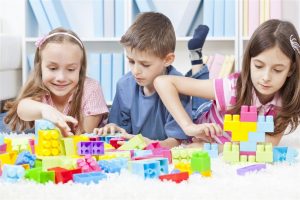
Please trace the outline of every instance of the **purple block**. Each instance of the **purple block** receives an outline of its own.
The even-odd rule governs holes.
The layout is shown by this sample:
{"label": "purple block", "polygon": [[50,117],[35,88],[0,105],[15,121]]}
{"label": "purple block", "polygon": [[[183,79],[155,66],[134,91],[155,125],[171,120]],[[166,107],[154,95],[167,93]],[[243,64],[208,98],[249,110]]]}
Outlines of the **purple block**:
{"label": "purple block", "polygon": [[91,155],[92,153],[92,142],[79,142],[77,145],[78,149],[77,147],[78,152],[77,150],[78,155]]}
{"label": "purple block", "polygon": [[104,154],[104,143],[101,141],[93,141],[92,144],[92,155],[100,155]]}
{"label": "purple block", "polygon": [[240,175],[244,175],[249,172],[260,171],[262,169],[266,169],[266,164],[254,164],[256,165],[252,165],[245,167],[237,169],[237,174]]}

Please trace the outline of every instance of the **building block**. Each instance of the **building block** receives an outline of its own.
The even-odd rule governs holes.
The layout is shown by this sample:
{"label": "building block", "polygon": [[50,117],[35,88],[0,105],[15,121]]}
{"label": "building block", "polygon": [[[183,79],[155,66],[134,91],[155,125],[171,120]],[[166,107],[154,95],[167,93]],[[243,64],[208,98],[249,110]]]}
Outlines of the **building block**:
{"label": "building block", "polygon": [[33,139],[28,139],[29,149],[30,153],[35,154],[35,140]]}
{"label": "building block", "polygon": [[255,172],[259,171],[263,169],[266,169],[266,164],[255,164],[253,165],[248,166],[241,168],[237,169],[237,174],[243,176],[247,173],[251,172]]}
{"label": "building block", "polygon": [[156,157],[155,159],[154,157],[152,158],[147,159],[151,161],[152,160],[157,161],[159,162],[160,174],[167,174],[169,173],[168,164],[168,159],[166,158],[160,158]]}
{"label": "building block", "polygon": [[2,168],[1,159],[0,162],[0,176],[2,176]]}
{"label": "building block", "polygon": [[38,144],[36,145],[37,155],[42,156],[57,156],[62,154],[61,139],[61,134],[57,129],[54,129],[50,130],[39,130],[38,133]]}
{"label": "building block", "polygon": [[295,149],[289,147],[287,151],[286,157],[286,161],[290,163],[293,163],[297,162],[296,157],[297,159],[298,153],[299,152]]}
{"label": "building block", "polygon": [[81,173],[81,169],[78,169],[80,168],[69,170],[64,168],[58,167],[54,167],[56,168],[51,168],[47,170],[50,171],[54,171],[55,173],[55,183],[60,183],[58,182],[65,183],[66,183],[70,181],[71,180],[73,180],[73,174],[77,174]]}
{"label": "building block", "polygon": [[160,142],[156,141],[158,142],[153,142],[149,144],[148,145],[145,149],[148,150],[158,149],[162,148],[160,144]]}
{"label": "building block", "polygon": [[102,160],[98,161],[98,164],[105,173],[120,173],[121,169],[126,168],[127,168],[128,164],[128,159],[124,158],[115,158],[117,159],[106,160]]}
{"label": "building block", "polygon": [[104,154],[104,143],[101,141],[90,141],[88,142],[79,142],[77,145],[77,151],[78,155],[100,155]]}
{"label": "building block", "polygon": [[127,141],[125,139],[121,138],[111,138],[109,142],[115,149],[118,149],[121,145],[117,143],[120,141]]}
{"label": "building block", "polygon": [[223,158],[225,162],[231,163],[235,163],[239,162],[240,154],[239,145],[237,144],[227,142],[224,144],[223,151]]}
{"label": "building block", "polygon": [[35,125],[35,141],[37,146],[39,140],[38,136],[39,138],[38,132],[41,130],[51,130],[56,128],[54,124],[51,122],[47,120],[42,119],[36,120],[35,119],[34,125],[35,123],[34,127]]}
{"label": "building block", "polygon": [[107,178],[108,177],[104,174],[100,172],[88,172],[90,173],[73,174],[73,179],[75,183],[89,184],[92,183],[92,182],[97,184],[98,183],[102,180]]}
{"label": "building block", "polygon": [[32,154],[28,151],[24,151],[19,154],[15,163],[17,165],[25,164],[29,164],[31,168],[34,167],[35,162],[36,158],[36,156]]}
{"label": "building block", "polygon": [[162,147],[160,148],[152,149],[153,155],[157,157],[163,157],[168,158],[169,163],[172,163],[172,155],[170,149]]}
{"label": "building block", "polygon": [[106,151],[104,155],[100,155],[98,156],[98,160],[106,159],[117,158],[125,158],[130,159],[131,157],[131,152],[128,150],[109,150],[111,151]]}
{"label": "building block", "polygon": [[0,145],[3,145],[4,143],[4,138],[3,134],[0,134]]}
{"label": "building block", "polygon": [[257,107],[255,106],[250,106],[244,105],[241,107],[241,111],[240,120],[242,122],[257,122]]}
{"label": "building block", "polygon": [[281,162],[286,161],[286,156],[288,148],[289,147],[284,147],[276,146],[278,147],[273,147],[273,162]]}
{"label": "building block", "polygon": [[249,132],[248,135],[248,141],[246,142],[240,142],[240,151],[251,151],[256,152],[256,148],[257,142],[265,142],[265,133],[263,132]]}
{"label": "building block", "polygon": [[0,154],[0,162],[3,164],[13,164],[14,162],[13,163],[11,153],[2,153],[4,154]]}
{"label": "building block", "polygon": [[256,158],[256,162],[269,162],[269,163],[273,162],[273,151],[272,144],[270,143],[265,143],[261,144],[257,144]]}
{"label": "building block", "polygon": [[204,143],[203,149],[205,152],[209,152],[208,153],[211,158],[217,158],[218,156],[218,144],[214,143],[212,144],[208,143]]}
{"label": "building block", "polygon": [[75,149],[76,149],[74,145],[74,141],[73,137],[66,137],[62,138],[62,147],[64,148],[62,148],[65,155],[67,156],[71,156],[76,155]]}
{"label": "building block", "polygon": [[162,181],[166,180],[168,181],[172,181],[178,183],[179,183],[185,180],[188,180],[189,176],[188,172],[178,172],[180,173],[168,174],[164,175],[160,175],[159,178]]}
{"label": "building block", "polygon": [[202,174],[202,172],[211,172],[211,160],[209,156],[208,152],[201,151],[203,152],[197,152],[193,153],[191,160],[191,168],[192,172],[200,172],[198,173]]}
{"label": "building block", "polygon": [[55,172],[53,171],[42,171],[42,168],[31,168],[33,169],[26,170],[25,173],[25,178],[30,180],[34,180],[36,182],[41,183],[54,182],[55,180]]}
{"label": "building block", "polygon": [[151,155],[154,153],[150,150],[133,150],[133,157],[141,157]]}
{"label": "building block", "polygon": [[144,178],[145,179],[151,179],[158,178],[160,174],[160,165],[159,161],[153,160],[140,160],[138,161],[130,161],[129,164],[129,169],[132,173]]}
{"label": "building block", "polygon": [[140,149],[144,149],[147,145],[145,141],[144,140],[143,136],[140,134],[139,134],[135,136],[128,141],[120,147],[117,149],[122,150],[127,150]]}
{"label": "building block", "polygon": [[260,115],[258,117],[257,127],[257,131],[260,132],[274,132],[274,121],[273,116],[269,115],[268,116]]}
{"label": "building block", "polygon": [[7,144],[4,143],[0,145],[0,154],[6,153],[7,152],[6,148],[7,150]]}
{"label": "building block", "polygon": [[180,171],[181,172],[188,172],[189,175],[192,174],[191,165],[188,161],[188,163],[186,162],[179,162],[174,165],[174,169],[176,169]]}
{"label": "building block", "polygon": [[12,165],[4,164],[3,167],[3,172],[2,176],[5,181],[10,182],[16,182],[23,178],[25,174],[25,169],[21,166],[16,165]]}
{"label": "building block", "polygon": [[94,158],[90,155],[85,155],[84,159],[78,159],[77,162],[77,167],[81,169],[83,173],[84,172],[88,172],[101,171],[101,170],[100,166],[99,166]]}
{"label": "building block", "polygon": [[182,162],[190,162],[192,155],[195,152],[202,151],[202,149],[200,148],[188,148],[176,147],[171,149],[172,159],[173,164],[179,163]]}
{"label": "building block", "polygon": [[12,140],[9,138],[4,138],[4,142],[7,146],[6,147],[6,152],[11,152],[12,150]]}

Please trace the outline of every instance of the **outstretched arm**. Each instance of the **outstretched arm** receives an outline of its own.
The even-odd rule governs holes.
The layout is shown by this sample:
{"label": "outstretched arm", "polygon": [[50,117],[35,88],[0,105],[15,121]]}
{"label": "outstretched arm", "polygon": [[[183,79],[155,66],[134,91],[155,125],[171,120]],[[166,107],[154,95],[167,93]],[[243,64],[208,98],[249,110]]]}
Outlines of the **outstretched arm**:
{"label": "outstretched arm", "polygon": [[195,125],[185,110],[181,102],[179,97],[179,93],[191,96],[196,96],[209,99],[213,99],[215,98],[212,80],[198,80],[190,78],[185,77],[173,76],[167,75],[169,76],[160,76],[155,79],[154,84],[155,88],[163,102],[171,114],[186,134],[192,136],[198,136],[202,133],[207,136],[216,134],[217,136],[222,132],[219,126],[212,124],[203,124]]}
{"label": "outstretched arm", "polygon": [[76,119],[70,116],[67,116],[60,112],[58,110],[51,106],[31,99],[30,98],[26,98],[26,99],[21,100],[19,104],[17,109],[17,113],[20,118],[25,121],[33,121],[39,119],[45,119],[53,123],[62,130],[63,135],[67,136],[68,135],[74,135],[70,132],[71,130],[69,126],[68,126],[67,122],[72,122],[70,123],[76,124],[78,123]]}

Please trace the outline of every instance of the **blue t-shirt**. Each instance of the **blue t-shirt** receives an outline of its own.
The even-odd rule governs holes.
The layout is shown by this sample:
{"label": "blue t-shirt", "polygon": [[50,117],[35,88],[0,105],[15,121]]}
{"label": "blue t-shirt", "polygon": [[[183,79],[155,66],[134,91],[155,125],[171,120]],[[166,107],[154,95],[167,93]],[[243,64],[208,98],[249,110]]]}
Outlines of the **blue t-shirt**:
{"label": "blue t-shirt", "polygon": [[[160,98],[156,92],[150,96],[145,96],[143,92],[143,88],[137,84],[131,72],[129,72],[120,79],[117,84],[116,94],[114,98],[111,110],[109,116],[109,123],[114,123],[123,128],[130,134],[141,134],[146,137],[153,140],[163,140],[169,137],[179,139],[186,139],[188,138],[167,110]],[[191,110],[190,97],[181,95],[180,100],[191,117]],[[173,66],[169,66],[167,70],[167,75],[175,75],[182,76]]]}

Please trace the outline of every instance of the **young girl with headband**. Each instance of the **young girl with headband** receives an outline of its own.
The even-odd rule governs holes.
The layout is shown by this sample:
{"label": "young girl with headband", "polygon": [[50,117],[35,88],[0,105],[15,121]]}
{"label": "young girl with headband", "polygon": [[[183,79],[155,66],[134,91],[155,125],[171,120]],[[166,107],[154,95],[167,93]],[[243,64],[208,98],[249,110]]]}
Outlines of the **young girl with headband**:
{"label": "young girl with headband", "polygon": [[21,131],[33,127],[35,119],[46,119],[58,126],[65,136],[79,133],[90,132],[101,124],[106,116],[108,111],[100,85],[96,80],[86,77],[87,63],[85,48],[82,42],[74,32],[61,28],[57,28],[52,31],[46,36],[39,39],[36,43],[36,50],[34,62],[34,67],[27,81],[15,101],[9,102],[6,106],[9,110],[4,120],[10,127],[13,131],[17,130]]}
{"label": "young girl with headband", "polygon": [[[300,108],[300,55],[299,36],[296,29],[290,22],[278,20],[269,20],[259,26],[250,39],[246,47],[240,73],[235,73],[226,78],[211,80],[199,80],[185,77],[165,76],[158,77],[154,83],[156,89],[167,108],[187,135],[203,138],[210,135],[215,136],[216,129],[205,128],[208,123],[216,123],[222,127],[225,113],[233,114],[239,114],[242,105],[255,105],[260,115],[274,115],[275,132],[267,134],[266,140],[274,145],[278,144],[288,126],[290,125],[288,132],[294,131],[299,124]],[[178,96],[179,93],[208,99],[212,100],[212,104],[209,110],[200,114],[194,124],[181,105]],[[218,137],[219,142],[224,142],[227,138]],[[204,127],[207,131],[202,131]]]}

